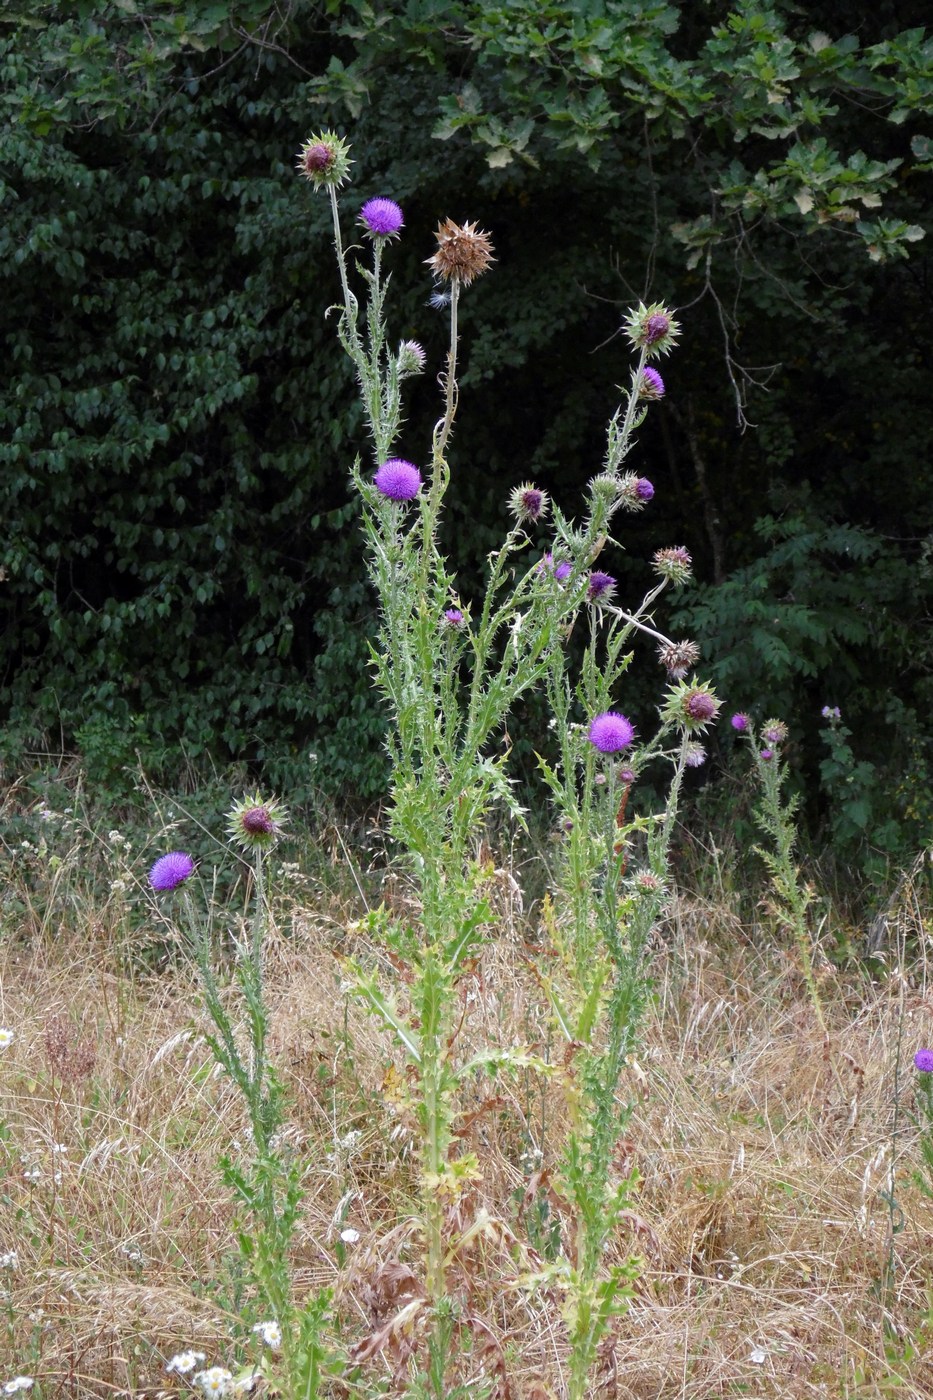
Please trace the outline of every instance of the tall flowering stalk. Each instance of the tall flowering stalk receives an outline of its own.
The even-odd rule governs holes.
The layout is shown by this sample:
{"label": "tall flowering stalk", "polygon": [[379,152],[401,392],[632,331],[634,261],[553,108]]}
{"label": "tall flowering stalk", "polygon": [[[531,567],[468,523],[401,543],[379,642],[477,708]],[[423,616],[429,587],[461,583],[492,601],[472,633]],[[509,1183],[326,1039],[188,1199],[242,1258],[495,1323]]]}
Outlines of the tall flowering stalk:
{"label": "tall flowering stalk", "polygon": [[[205,1037],[215,1058],[238,1089],[248,1114],[250,1145],[241,1162],[228,1155],[221,1162],[222,1174],[243,1212],[237,1223],[237,1240],[246,1271],[258,1294],[256,1301],[271,1317],[253,1329],[267,1345],[258,1371],[290,1397],[315,1400],[324,1374],[340,1368],[341,1358],[324,1340],[331,1294],[326,1290],[299,1306],[293,1294],[290,1252],[301,1196],[301,1163],[283,1148],[281,1134],[286,1114],[285,1092],[267,1057],[269,1014],[265,992],[265,943],[271,917],[264,862],[286,823],[288,815],[278,803],[254,794],[235,804],[228,815],[227,835],[252,869],[252,915],[236,947],[235,974],[245,1026],[245,1037],[223,994],[215,966],[209,925],[196,909],[187,884],[196,867],[190,856],[177,850],[157,860],[150,871],[150,885],[158,895],[180,890],[191,945],[199,971],[204,1005],[214,1027]],[[205,1394],[232,1394],[230,1372],[216,1366],[194,1378]]]}
{"label": "tall flowering stalk", "polygon": [[[429,1363],[412,1393],[449,1395],[448,1354],[460,1325],[450,1290],[450,1273],[479,1224],[462,1209],[466,1188],[482,1175],[479,1161],[462,1150],[453,1132],[457,1090],[469,1075],[542,1065],[524,1047],[490,1047],[469,1059],[459,1052],[456,988],[477,951],[490,916],[474,851],[493,807],[523,821],[507,771],[509,716],[521,695],[543,687],[554,711],[559,757],[541,767],[568,835],[547,924],[567,970],[561,986],[542,978],[556,1018],[571,1044],[566,1082],[573,1115],[563,1169],[565,1200],[576,1221],[566,1260],[546,1280],[564,1288],[572,1350],[572,1396],[582,1396],[599,1340],[618,1305],[624,1279],[602,1269],[603,1252],[625,1195],[612,1178],[612,1154],[622,1120],[615,1102],[620,1073],[633,1044],[645,990],[641,955],[664,896],[667,848],[682,774],[699,749],[692,734],[715,716],[717,703],[706,687],[671,685],[657,738],[643,745],[613,703],[637,634],[677,647],[654,629],[650,613],[663,587],[690,575],[687,551],[672,549],[657,556],[658,584],[631,613],[612,603],[615,581],[595,566],[617,512],[642,510],[655,494],[652,482],[623,470],[635,431],[665,385],[649,362],[673,348],[679,329],[664,306],[638,306],[625,325],[635,356],[630,385],[609,425],[604,466],[588,487],[583,521],[575,527],[533,482],[515,488],[509,502],[514,522],[489,560],[485,594],[474,603],[462,598],[438,544],[439,522],[452,474],[448,455],[458,408],[459,300],[494,261],[490,236],[469,222],[441,221],[429,262],[451,325],[442,383],[443,401],[426,466],[397,456],[403,379],[425,366],[421,348],[409,341],[394,349],[387,334],[382,260],[387,242],[402,226],[402,211],[390,200],[369,201],[359,216],[372,246],[369,260],[350,265],[342,235],[337,190],[346,173],[347,147],[330,132],[307,141],[298,166],[314,187],[329,192],[342,294],[338,338],[355,366],[370,439],[371,466],[356,463],[351,474],[361,502],[368,566],[381,605],[374,669],[390,714],[391,827],[418,893],[417,927],[386,919],[382,932],[407,969],[406,1001],[359,966],[352,971],[357,992],[396,1038],[410,1066],[421,1143],[421,1224],[425,1248],[424,1298],[408,1301],[398,1325],[410,1328],[419,1309],[429,1319]],[[625,799],[636,773],[657,757],[672,763],[671,799],[658,819],[625,818]],[[572,680],[568,655],[569,634],[584,615],[591,634],[581,677]],[[546,518],[551,526],[550,550],[529,560],[534,536]],[[353,289],[359,277],[366,291],[363,310]]]}

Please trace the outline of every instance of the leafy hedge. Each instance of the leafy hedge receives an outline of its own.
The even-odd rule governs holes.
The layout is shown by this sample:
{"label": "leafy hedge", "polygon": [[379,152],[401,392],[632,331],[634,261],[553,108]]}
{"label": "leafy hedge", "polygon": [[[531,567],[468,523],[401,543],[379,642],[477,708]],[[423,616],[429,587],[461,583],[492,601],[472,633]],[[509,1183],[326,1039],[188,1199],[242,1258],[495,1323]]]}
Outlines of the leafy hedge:
{"label": "leafy hedge", "polygon": [[[134,754],[235,756],[262,766],[272,781],[374,795],[382,785],[381,722],[370,693],[366,641],[370,607],[345,478],[362,440],[350,380],[325,314],[336,293],[324,210],[293,175],[293,152],[311,129],[334,123],[354,141],[354,195],[389,194],[405,207],[406,235],[393,257],[395,324],[439,361],[444,329],[426,306],[431,232],[440,216],[476,218],[492,231],[499,263],[466,307],[458,488],[448,541],[469,582],[498,536],[508,487],[532,474],[568,505],[594,467],[625,356],[613,341],[624,305],[651,292],[683,307],[684,348],[670,364],[668,400],[643,439],[639,464],[658,487],[653,509],[634,525],[614,571],[635,583],[657,544],[687,543],[701,582],[682,608],[730,702],[784,712],[802,736],[800,763],[818,776],[820,707],[839,704],[894,824],[894,845],[919,839],[931,820],[929,801],[903,783],[930,762],[931,406],[924,368],[932,350],[925,225],[933,90],[933,43],[921,29],[899,31],[897,5],[880,3],[848,34],[849,6],[689,3],[396,0],[383,4],[103,0],[25,5],[0,17],[3,123],[0,131],[2,328],[8,370],[0,392],[0,491],[4,500],[2,692],[11,755],[41,733],[82,749],[97,776],[111,782]],[[410,402],[410,455],[416,460],[437,409],[430,374]],[[651,667],[632,708],[653,703]]]}

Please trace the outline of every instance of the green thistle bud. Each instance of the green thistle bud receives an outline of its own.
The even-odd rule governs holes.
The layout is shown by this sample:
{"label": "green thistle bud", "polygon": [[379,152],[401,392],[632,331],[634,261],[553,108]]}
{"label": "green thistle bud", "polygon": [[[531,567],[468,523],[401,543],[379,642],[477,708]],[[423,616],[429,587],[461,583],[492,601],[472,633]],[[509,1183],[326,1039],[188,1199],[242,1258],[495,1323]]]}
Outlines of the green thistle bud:
{"label": "green thistle bud", "polygon": [[645,349],[648,359],[657,358],[670,352],[674,347],[680,332],[680,325],[673,320],[670,312],[663,304],[655,303],[649,306],[639,303],[638,307],[630,312],[624,323],[625,333],[634,349]]}
{"label": "green thistle bud", "polygon": [[709,724],[715,721],[721,704],[710,685],[681,682],[669,690],[665,703],[660,712],[664,724],[675,725],[691,734],[704,731]]}
{"label": "green thistle bud", "polygon": [[288,818],[287,810],[273,799],[267,801],[257,794],[253,794],[236,803],[228,815],[226,830],[231,840],[245,851],[267,848],[274,844]]}
{"label": "green thistle bud", "polygon": [[350,145],[333,132],[325,132],[308,139],[302,146],[297,158],[297,169],[317,189],[327,186],[338,187],[348,179],[351,162],[349,155]]}

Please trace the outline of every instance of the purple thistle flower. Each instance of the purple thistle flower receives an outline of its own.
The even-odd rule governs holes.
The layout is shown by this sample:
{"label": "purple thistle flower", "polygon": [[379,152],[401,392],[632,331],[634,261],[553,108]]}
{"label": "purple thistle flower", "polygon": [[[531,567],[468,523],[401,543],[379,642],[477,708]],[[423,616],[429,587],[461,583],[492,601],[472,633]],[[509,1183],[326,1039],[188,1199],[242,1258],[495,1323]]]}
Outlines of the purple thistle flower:
{"label": "purple thistle flower", "polygon": [[643,369],[638,389],[640,399],[657,400],[664,396],[665,392],[664,382],[659,372],[650,366]]}
{"label": "purple thistle flower", "polygon": [[656,572],[662,577],[677,585],[681,585],[689,580],[691,573],[692,560],[688,550],[682,546],[662,548],[656,551],[653,557],[653,564]]}
{"label": "purple thistle flower", "polygon": [[631,768],[623,768],[618,771],[617,777],[619,781],[626,785],[632,785],[636,780],[636,772]]}
{"label": "purple thistle flower", "polygon": [[684,713],[688,718],[699,722],[706,723],[715,718],[719,705],[714,696],[708,691],[701,689],[695,689],[688,692],[684,700]]}
{"label": "purple thistle flower", "polygon": [[733,729],[738,733],[743,733],[748,729],[749,723],[749,716],[743,712],[737,712],[731,718],[730,722]]}
{"label": "purple thistle flower", "polygon": [[242,813],[241,820],[243,831],[252,836],[269,836],[275,834],[277,828],[267,808],[263,806],[255,806]]}
{"label": "purple thistle flower", "polygon": [[634,729],[628,718],[618,712],[608,711],[594,717],[589,726],[588,735],[589,742],[602,753],[609,754],[618,752],[630,745],[634,737]]}
{"label": "purple thistle flower", "polygon": [[658,312],[647,316],[643,323],[643,345],[652,346],[669,333],[671,325],[669,316],[663,312]]}
{"label": "purple thistle flower", "polygon": [[788,737],[788,730],[786,725],[780,720],[771,719],[766,722],[761,731],[762,737],[766,740],[769,745],[775,746],[785,742]]}
{"label": "purple thistle flower", "polygon": [[359,218],[365,229],[371,236],[379,238],[390,238],[398,234],[403,225],[403,213],[399,205],[388,198],[378,197],[366,201],[361,210]]}
{"label": "purple thistle flower", "polygon": [[768,762],[772,760],[773,756],[773,751],[769,748],[765,748],[760,751],[760,757],[763,761]]}
{"label": "purple thistle flower", "polygon": [[615,589],[617,583],[616,579],[607,573],[599,570],[590,571],[587,595],[590,601],[607,599]]}
{"label": "purple thistle flower", "polygon": [[460,627],[464,621],[464,615],[460,609],[452,607],[445,611],[444,617],[448,625],[452,627]]}
{"label": "purple thistle flower", "polygon": [[646,478],[638,478],[635,484],[635,494],[639,501],[646,503],[652,499],[655,493],[655,489],[652,483]]}
{"label": "purple thistle flower", "polygon": [[553,553],[547,551],[538,565],[538,573],[552,573],[555,579],[560,583],[564,582],[573,573],[572,565],[567,561],[561,561],[555,564]]}
{"label": "purple thistle flower", "polygon": [[417,341],[407,340],[400,344],[398,356],[398,368],[400,376],[405,377],[422,372],[425,367],[427,357],[423,348]]}
{"label": "purple thistle flower", "polygon": [[520,523],[535,523],[546,514],[548,507],[547,493],[530,483],[525,483],[511,491],[509,499],[509,509]]}
{"label": "purple thistle flower", "polygon": [[914,1063],[917,1070],[923,1073],[929,1073],[933,1072],[933,1050],[926,1048],[922,1048],[916,1052],[914,1059]]}
{"label": "purple thistle flower", "polygon": [[189,878],[194,870],[195,864],[191,856],[185,852],[175,851],[160,857],[152,866],[149,873],[149,881],[152,888],[157,891],[171,891],[177,888]]}
{"label": "purple thistle flower", "polygon": [[413,464],[402,459],[393,458],[388,460],[379,467],[375,475],[374,484],[383,496],[395,502],[409,502],[416,497],[422,486],[422,478],[420,472]]}
{"label": "purple thistle flower", "polygon": [[686,746],[685,755],[685,763],[687,767],[696,768],[702,766],[706,760],[707,755],[704,747],[697,743],[691,743]]}

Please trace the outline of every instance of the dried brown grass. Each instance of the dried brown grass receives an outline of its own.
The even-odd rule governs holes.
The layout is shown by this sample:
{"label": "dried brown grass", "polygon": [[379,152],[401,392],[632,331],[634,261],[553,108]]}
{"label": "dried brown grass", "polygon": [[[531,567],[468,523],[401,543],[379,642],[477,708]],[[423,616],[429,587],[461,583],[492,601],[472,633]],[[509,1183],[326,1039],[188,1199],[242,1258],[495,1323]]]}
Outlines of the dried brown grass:
{"label": "dried brown grass", "polygon": [[[627,1400],[702,1400],[722,1396],[923,1400],[933,1394],[932,1206],[910,1182],[917,1151],[909,1109],[912,1049],[933,1042],[933,1000],[926,976],[927,925],[908,884],[883,977],[821,967],[822,993],[832,1038],[825,1047],[794,959],[765,929],[743,926],[728,899],[680,895],[651,955],[655,995],[641,1050],[623,1088],[634,1104],[621,1155],[639,1171],[640,1184],[615,1253],[639,1252],[645,1265],[604,1367],[605,1392]],[[243,1109],[210,1060],[194,980],[182,965],[160,975],[126,974],[105,924],[87,909],[61,936],[10,936],[0,948],[0,1024],[15,1028],[16,1041],[0,1060],[0,1100],[9,1135],[1,1145],[0,1255],[15,1249],[19,1266],[3,1275],[10,1292],[0,1314],[0,1380],[19,1371],[38,1377],[44,1398],[172,1394],[164,1358],[189,1345],[227,1364],[241,1303],[230,1207],[217,1160],[246,1142]],[[388,1263],[418,1270],[415,1133],[398,1057],[383,1032],[341,992],[343,952],[373,957],[350,904],[319,907],[298,892],[284,905],[269,957],[274,1057],[291,1095],[289,1139],[307,1165],[294,1264],[299,1289],[335,1284],[349,1341],[363,1339],[379,1316],[378,1289]],[[465,1265],[472,1303],[502,1349],[515,1397],[561,1395],[565,1347],[556,1301],[515,1287],[520,1261],[507,1229],[525,1234],[523,1208],[543,1199],[560,1138],[561,1103],[530,1074],[489,1087],[464,1102],[465,1145],[480,1154],[485,1179],[466,1209],[491,1220]],[[528,962],[536,921],[520,913],[515,874],[500,874],[498,928],[464,990],[462,1045],[520,1041],[548,1049],[548,1032]],[[336,1267],[336,1240],[344,1224],[361,1232],[343,1274]],[[85,1048],[80,1072],[69,1073],[68,1045]]]}

